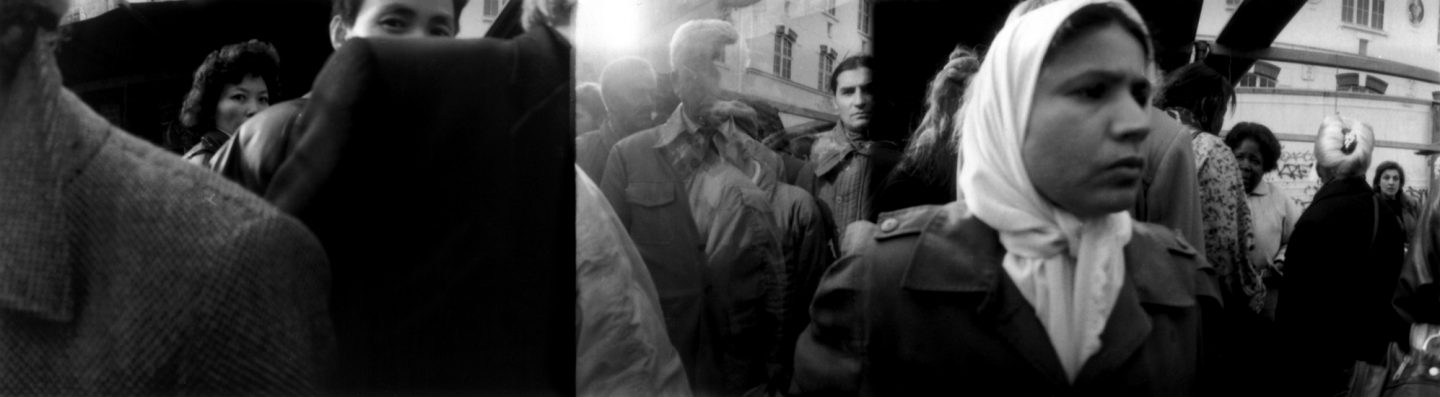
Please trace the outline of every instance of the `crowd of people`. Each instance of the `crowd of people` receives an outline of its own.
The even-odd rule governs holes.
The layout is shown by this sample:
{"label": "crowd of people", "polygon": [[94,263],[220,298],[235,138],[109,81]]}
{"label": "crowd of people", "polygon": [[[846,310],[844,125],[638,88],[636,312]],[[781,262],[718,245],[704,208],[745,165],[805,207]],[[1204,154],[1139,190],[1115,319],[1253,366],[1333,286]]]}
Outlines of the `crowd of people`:
{"label": "crowd of people", "polygon": [[1352,395],[1385,385],[1388,361],[1406,353],[1440,366],[1415,339],[1440,322],[1440,287],[1431,276],[1440,261],[1440,211],[1405,194],[1406,173],[1393,161],[1370,168],[1376,133],[1363,121],[1337,115],[1320,119],[1313,150],[1321,187],[1304,209],[1264,176],[1276,170],[1282,146],[1268,126],[1247,121],[1222,129],[1237,101],[1232,81],[1199,61],[1161,73],[1145,20],[1126,0],[1026,0],[1015,7],[992,42],[957,45],[928,84],[924,115],[907,135],[878,131],[884,71],[870,54],[849,55],[828,72],[835,126],[823,132],[788,132],[773,102],[721,88],[724,50],[743,39],[729,21],[690,20],[673,31],[665,66],[630,56],[609,62],[594,82],[574,83],[572,72],[574,0],[524,0],[520,35],[453,41],[466,0],[336,0],[326,32],[335,51],[305,95],[281,103],[281,52],[258,39],[223,46],[202,61],[163,149],[113,126],[65,88],[54,58],[68,1],[0,0],[0,137],[0,218],[0,394],[223,394],[528,393],[599,395],[924,395],[948,391],[989,395]]}
{"label": "crowd of people", "polygon": [[[678,359],[661,349],[655,360],[678,360],[693,395],[925,394],[951,389],[988,395],[1167,395],[1258,394],[1329,395],[1361,391],[1360,378],[1383,372],[1393,347],[1411,351],[1411,329],[1439,306],[1430,279],[1414,275],[1434,249],[1419,249],[1423,205],[1403,193],[1404,173],[1394,161],[1380,164],[1367,184],[1374,134],[1364,122],[1339,116],[1321,119],[1314,150],[1322,187],[1306,209],[1263,177],[1276,169],[1282,146],[1268,126],[1243,120],[1224,132],[1225,119],[1237,104],[1233,82],[1200,60],[1160,75],[1144,20],[1127,2],[1118,0],[1030,0],[1016,7],[992,43],[957,47],[927,87],[926,112],[906,142],[890,142],[871,130],[879,102],[872,79],[883,74],[869,54],[840,61],[829,75],[837,118],[834,129],[799,136],[765,124],[766,101],[719,89],[719,56],[739,38],[726,21],[698,20],[679,26],[669,45],[673,86],[656,88],[655,66],[633,57],[611,62],[597,82],[577,87],[578,113],[601,124],[577,137],[578,176],[599,186],[629,247],[617,262],[648,269],[654,285],[650,304],[632,306],[632,313],[662,324]],[[616,239],[577,236],[578,246],[610,244]],[[778,205],[774,188],[794,191],[788,205]],[[595,368],[605,361],[589,356],[576,365]],[[589,90],[599,90],[598,104],[584,104]]]}

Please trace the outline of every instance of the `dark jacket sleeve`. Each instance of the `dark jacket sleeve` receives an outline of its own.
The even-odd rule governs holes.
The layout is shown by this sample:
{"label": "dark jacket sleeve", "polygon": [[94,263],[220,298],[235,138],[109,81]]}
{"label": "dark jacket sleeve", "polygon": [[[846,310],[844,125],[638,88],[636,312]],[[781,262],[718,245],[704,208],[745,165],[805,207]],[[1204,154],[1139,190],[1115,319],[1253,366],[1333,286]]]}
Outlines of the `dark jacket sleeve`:
{"label": "dark jacket sleeve", "polygon": [[294,146],[292,153],[280,161],[262,197],[289,214],[296,214],[305,209],[316,192],[320,190],[340,159],[340,155],[349,140],[351,130],[357,128],[354,121],[366,119],[355,115],[374,114],[367,104],[389,99],[378,93],[373,51],[368,41],[361,39],[350,41],[334,53],[316,78],[305,118],[302,122],[307,126],[290,139]]}
{"label": "dark jacket sleeve", "polygon": [[865,364],[867,328],[866,313],[866,301],[869,288],[862,256],[846,256],[830,267],[820,283],[810,310],[812,321],[808,329],[799,337],[794,358],[794,372],[791,392],[803,395],[855,395],[860,392],[864,379],[862,369]]}
{"label": "dark jacket sleeve", "polygon": [[288,157],[293,146],[297,126],[295,122],[307,100],[302,98],[273,106],[251,117],[238,128],[233,138],[220,147],[215,155],[211,157],[209,166],[214,171],[239,184],[257,195],[264,195],[268,184],[282,160]]}
{"label": "dark jacket sleeve", "polygon": [[335,352],[334,334],[328,312],[329,272],[325,253],[314,236],[293,218],[276,214],[239,227],[228,245],[235,248],[222,253],[235,259],[228,265],[216,268],[201,296],[195,297],[195,306],[201,308],[195,317],[194,328],[184,343],[178,380],[186,391],[201,394],[315,394],[323,390],[331,373]]}

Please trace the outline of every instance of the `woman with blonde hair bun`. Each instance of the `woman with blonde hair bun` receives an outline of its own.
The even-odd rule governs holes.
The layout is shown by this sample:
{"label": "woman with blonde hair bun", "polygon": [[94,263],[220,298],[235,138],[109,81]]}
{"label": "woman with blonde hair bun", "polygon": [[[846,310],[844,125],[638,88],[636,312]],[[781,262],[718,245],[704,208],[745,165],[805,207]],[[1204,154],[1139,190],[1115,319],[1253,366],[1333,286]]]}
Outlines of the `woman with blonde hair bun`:
{"label": "woman with blonde hair bun", "polygon": [[1391,304],[1403,261],[1405,233],[1390,207],[1380,203],[1365,179],[1374,143],[1372,128],[1354,119],[1331,116],[1324,119],[1314,146],[1317,172],[1323,185],[1298,221],[1288,247],[1284,292],[1277,301],[1276,319],[1285,353],[1277,355],[1288,361],[1275,366],[1287,372],[1281,380],[1287,395],[1335,395],[1349,388],[1352,372],[1376,365],[1383,371],[1389,341],[1401,340],[1407,328]]}

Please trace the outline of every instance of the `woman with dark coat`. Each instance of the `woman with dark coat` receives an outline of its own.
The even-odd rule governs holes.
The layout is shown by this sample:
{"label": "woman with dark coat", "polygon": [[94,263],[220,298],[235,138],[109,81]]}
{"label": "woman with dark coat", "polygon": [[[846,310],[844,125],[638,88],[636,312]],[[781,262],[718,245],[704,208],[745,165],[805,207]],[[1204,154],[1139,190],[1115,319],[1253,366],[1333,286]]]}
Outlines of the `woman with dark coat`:
{"label": "woman with dark coat", "polygon": [[1149,130],[1147,71],[1152,67],[1149,38],[1138,15],[1127,2],[1116,0],[1064,0],[1044,5],[1024,3],[1012,13],[972,82],[963,117],[958,201],[944,206],[916,207],[887,215],[868,245],[830,266],[811,306],[813,322],[800,339],[795,358],[794,391],[804,394],[930,395],[946,390],[982,395],[1194,395],[1216,382],[1203,379],[1211,345],[1204,342],[1201,319],[1219,308],[1213,273],[1193,249],[1169,229],[1133,220],[1125,211],[1133,205],[1144,165],[1139,147]]}
{"label": "woman with dark coat", "polygon": [[1277,301],[1276,324],[1280,331],[1280,343],[1286,348],[1276,366],[1284,372],[1282,387],[1286,395],[1319,396],[1339,393],[1347,390],[1351,370],[1359,361],[1384,367],[1389,342],[1397,340],[1406,327],[1391,304],[1403,261],[1404,232],[1393,210],[1380,202],[1364,180],[1373,144],[1373,134],[1369,127],[1352,119],[1342,119],[1332,116],[1325,120],[1315,144],[1316,169],[1323,185],[1297,223],[1287,250],[1284,292]]}
{"label": "woman with dark coat", "polygon": [[243,122],[270,105],[270,99],[280,95],[279,58],[275,48],[267,43],[255,40],[228,45],[210,54],[195,72],[192,88],[185,98],[181,111],[180,120],[183,130],[173,135],[168,144],[175,150],[184,152],[183,157],[189,162],[208,167],[208,160],[236,131]]}
{"label": "woman with dark coat", "polygon": [[1376,169],[1372,184],[1373,189],[1380,197],[1382,203],[1387,205],[1399,216],[1408,243],[1413,236],[1420,213],[1421,206],[1404,191],[1406,176],[1399,164],[1393,161],[1384,161]]}

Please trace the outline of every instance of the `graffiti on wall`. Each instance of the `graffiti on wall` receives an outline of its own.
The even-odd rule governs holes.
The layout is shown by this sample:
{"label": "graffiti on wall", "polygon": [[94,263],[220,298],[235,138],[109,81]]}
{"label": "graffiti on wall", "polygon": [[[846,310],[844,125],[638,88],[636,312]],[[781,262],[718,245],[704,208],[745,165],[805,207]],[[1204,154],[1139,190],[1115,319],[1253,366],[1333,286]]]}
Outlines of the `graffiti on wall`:
{"label": "graffiti on wall", "polygon": [[1275,171],[1266,175],[1265,179],[1277,188],[1281,189],[1293,200],[1303,208],[1309,204],[1320,187],[1319,177],[1315,173],[1315,160],[1312,152],[1308,150],[1287,150],[1282,152]]}
{"label": "graffiti on wall", "polygon": [[[1307,207],[1321,186],[1318,175],[1315,170],[1315,160],[1312,152],[1308,150],[1287,151],[1282,152],[1275,171],[1266,175],[1265,180],[1282,190],[1293,200],[1303,208]],[[1419,203],[1428,203],[1428,188],[1422,183],[1408,183],[1404,188],[1405,194]]]}

